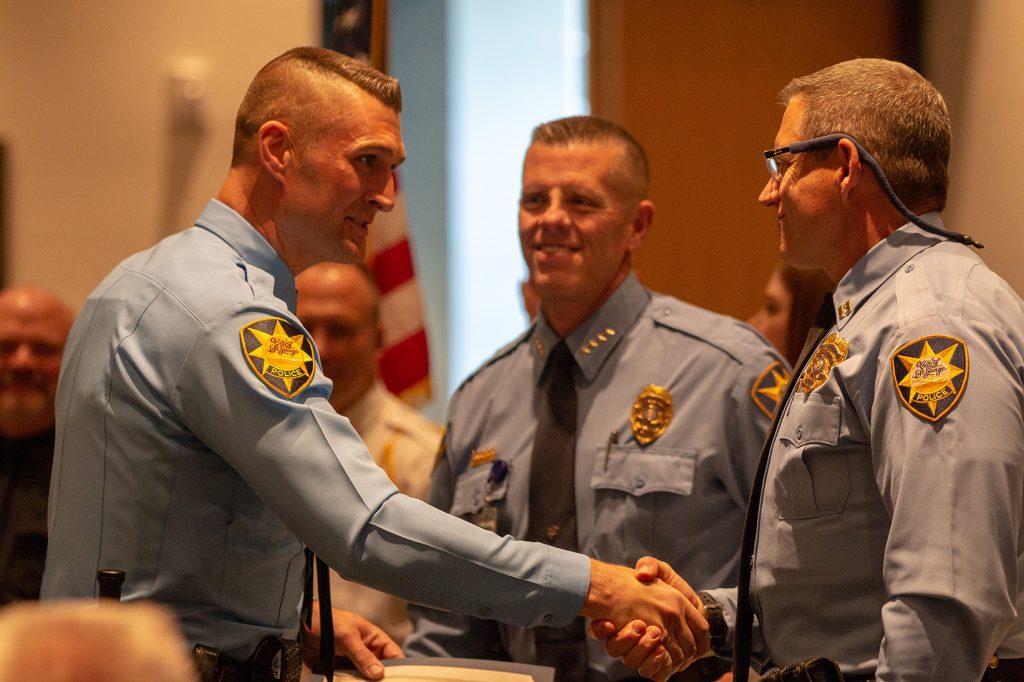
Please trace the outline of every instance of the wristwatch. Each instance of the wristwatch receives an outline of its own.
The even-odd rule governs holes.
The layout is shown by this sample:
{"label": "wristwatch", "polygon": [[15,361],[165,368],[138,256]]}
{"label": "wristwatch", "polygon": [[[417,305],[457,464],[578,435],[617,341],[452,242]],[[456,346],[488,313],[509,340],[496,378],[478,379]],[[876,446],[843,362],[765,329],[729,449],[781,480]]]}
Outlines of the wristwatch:
{"label": "wristwatch", "polygon": [[705,608],[710,631],[710,642],[711,648],[714,653],[719,654],[721,649],[725,646],[729,632],[728,626],[726,622],[721,604],[712,596],[706,592],[702,591],[697,593]]}

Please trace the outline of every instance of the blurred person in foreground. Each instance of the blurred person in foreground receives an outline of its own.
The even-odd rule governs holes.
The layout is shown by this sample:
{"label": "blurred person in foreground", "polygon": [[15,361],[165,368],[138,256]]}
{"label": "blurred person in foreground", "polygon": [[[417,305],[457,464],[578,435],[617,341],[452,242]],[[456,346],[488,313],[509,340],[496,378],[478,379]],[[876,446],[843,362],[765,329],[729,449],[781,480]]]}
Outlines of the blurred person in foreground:
{"label": "blurred person in foreground", "polygon": [[[489,530],[576,550],[604,561],[630,564],[651,553],[687,572],[691,584],[716,586],[735,579],[743,515],[758,453],[788,367],[775,350],[745,324],[646,289],[632,272],[633,258],[650,231],[655,209],[648,197],[648,164],[642,146],[620,126],[595,117],[570,117],[536,127],[523,166],[518,229],[523,255],[539,307],[528,329],[464,381],[450,401],[444,448],[432,482],[430,502]],[[557,680],[593,682],[634,678],[636,674],[606,655],[599,641],[586,642],[582,620],[565,627],[528,630],[451,613],[410,608],[416,627],[406,649],[411,654],[498,658],[555,666]],[[716,680],[725,669],[710,658],[684,674],[688,680]]]}
{"label": "blurred person in foreground", "polygon": [[[735,626],[717,652],[736,658],[737,679],[743,681],[749,654],[768,671],[817,679],[896,681],[1024,681],[1024,424],[1024,305],[1008,284],[989,269],[973,249],[974,239],[946,229],[940,216],[947,196],[951,129],[946,103],[931,83],[903,63],[857,58],[793,80],[779,95],[785,109],[773,149],[764,152],[770,176],[759,200],[776,213],[782,259],[793,267],[823,269],[837,286],[820,310],[805,358],[796,368],[792,391],[777,413],[755,485],[745,533],[739,588],[709,590],[712,631]],[[639,573],[671,579],[670,568],[644,559]],[[621,632],[609,642],[609,650],[622,653],[631,643]],[[641,640],[627,656],[633,660],[646,645]]]}
{"label": "blurred person in foreground", "polygon": [[[296,314],[312,338],[318,352],[324,375],[333,382],[329,402],[337,413],[348,418],[375,461],[385,472],[401,493],[420,499],[426,499],[432,469],[441,436],[441,427],[427,419],[385,387],[378,373],[378,357],[383,344],[379,320],[379,293],[370,273],[363,265],[320,263],[305,270],[295,279],[298,292]],[[381,628],[400,645],[411,629],[403,600],[344,579],[332,570],[331,589],[333,602],[366,618]]]}
{"label": "blurred person in foreground", "polygon": [[38,598],[44,567],[47,543],[47,504],[54,444],[54,404],[62,351],[74,317],[72,311],[52,293],[36,287],[18,286],[0,290],[0,520],[0,606],[16,600]]}
{"label": "blurred person in foreground", "polygon": [[196,682],[196,673],[170,609],[156,604],[143,602],[127,604],[106,600],[99,602],[70,600],[57,603],[22,603],[0,609],[0,680],[13,682],[25,680],[58,682]]}
{"label": "blurred person in foreground", "polygon": [[[663,583],[637,583],[629,569],[554,548],[495,536],[400,493],[371,457],[351,425],[329,403],[331,385],[317,364],[317,351],[295,314],[295,276],[318,262],[359,262],[375,215],[394,206],[394,170],[405,158],[400,125],[401,96],[397,81],[340,53],[306,46],[279,55],[256,74],[239,107],[231,166],[220,189],[193,226],[120,263],[89,296],[69,337],[57,395],[57,437],[50,500],[50,542],[41,595],[49,599],[94,596],[97,568],[125,570],[123,598],[156,600],[173,607],[189,643],[216,649],[223,675],[249,675],[254,650],[266,638],[294,638],[299,628],[299,609],[313,562],[307,548],[344,576],[411,601],[524,625],[563,624],[579,614],[612,619],[619,627],[636,618],[663,632],[669,658],[679,664],[708,648],[707,627],[692,589],[683,594]],[[348,654],[367,677],[382,677],[381,656],[400,656],[397,645],[377,628],[352,614],[324,609],[302,620],[311,626],[305,645],[319,646],[323,668],[333,666],[332,650]]]}

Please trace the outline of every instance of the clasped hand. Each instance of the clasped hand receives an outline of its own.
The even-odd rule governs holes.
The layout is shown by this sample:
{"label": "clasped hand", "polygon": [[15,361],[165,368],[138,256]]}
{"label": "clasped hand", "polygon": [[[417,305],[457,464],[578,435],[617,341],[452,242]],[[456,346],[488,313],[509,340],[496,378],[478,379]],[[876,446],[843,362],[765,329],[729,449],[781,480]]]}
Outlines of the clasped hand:
{"label": "clasped hand", "polygon": [[704,607],[694,590],[666,563],[646,556],[638,562],[634,572],[624,567],[592,562],[591,589],[582,614],[592,619],[590,635],[605,642],[605,650],[610,656],[621,658],[626,666],[657,682],[662,682],[708,652],[710,648],[710,635]]}

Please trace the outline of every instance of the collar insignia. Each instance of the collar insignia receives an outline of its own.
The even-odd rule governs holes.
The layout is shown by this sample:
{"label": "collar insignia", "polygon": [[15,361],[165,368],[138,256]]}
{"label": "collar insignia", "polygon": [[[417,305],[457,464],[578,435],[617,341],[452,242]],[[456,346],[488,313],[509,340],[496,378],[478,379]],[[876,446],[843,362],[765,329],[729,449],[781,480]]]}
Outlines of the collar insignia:
{"label": "collar insignia", "polygon": [[673,414],[673,405],[672,398],[667,389],[650,383],[638,395],[632,406],[630,421],[636,440],[642,445],[646,446],[661,436],[670,425]]}
{"label": "collar insignia", "polygon": [[755,381],[751,390],[751,397],[756,406],[767,416],[771,418],[776,410],[783,393],[791,378],[790,374],[781,362],[776,361],[767,366]]}
{"label": "collar insignia", "polygon": [[849,350],[849,342],[832,332],[818,347],[808,362],[799,382],[798,388],[807,395],[823,384],[827,380],[832,368],[845,360]]}
{"label": "collar insignia", "polygon": [[616,334],[615,330],[611,328],[607,328],[602,332],[598,333],[581,345],[580,350],[583,354],[589,354],[603,343]]}
{"label": "collar insignia", "polygon": [[316,367],[313,355],[313,345],[309,337],[287,320],[276,317],[268,317],[249,323],[240,329],[242,352],[249,366],[257,377],[271,389],[287,398],[294,397],[311,383]]}
{"label": "collar insignia", "polygon": [[891,357],[892,372],[895,388],[902,404],[916,415],[928,421],[936,422],[952,410],[962,395],[966,386],[969,370],[968,348],[965,342],[958,338],[941,335],[933,335],[914,340],[895,351]]}

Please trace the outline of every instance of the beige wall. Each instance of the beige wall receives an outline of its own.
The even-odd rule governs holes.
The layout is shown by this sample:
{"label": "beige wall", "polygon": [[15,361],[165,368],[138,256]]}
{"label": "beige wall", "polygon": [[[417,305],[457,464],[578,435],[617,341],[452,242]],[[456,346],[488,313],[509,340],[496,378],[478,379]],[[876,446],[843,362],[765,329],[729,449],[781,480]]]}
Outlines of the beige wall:
{"label": "beige wall", "polygon": [[[315,0],[178,0],[164,3],[123,0],[76,2],[11,0],[0,3],[0,135],[8,148],[7,278],[10,283],[34,283],[50,287],[75,307],[118,260],[155,242],[162,235],[188,226],[220,183],[228,166],[234,112],[247,84],[259,66],[291,46],[319,42],[319,3]],[[203,128],[171,128],[169,75],[184,62],[197,59],[208,77]]]}
{"label": "beige wall", "polygon": [[1020,76],[1024,58],[1024,44],[1019,37],[1024,24],[1024,4],[1015,0],[980,0],[968,4],[959,0],[934,0],[927,5],[924,66],[947,99],[953,120],[954,140],[950,171],[951,191],[944,219],[948,227],[971,234],[987,246],[979,254],[1020,293],[1024,294],[1024,210],[1021,172],[1024,168],[1024,77]]}
{"label": "beige wall", "polygon": [[898,57],[898,4],[889,0],[831,0],[827,2],[751,2],[747,0],[644,0],[591,0],[592,100],[594,113],[620,121],[647,147],[652,167],[651,197],[657,208],[651,235],[636,259],[636,270],[648,286],[710,309],[744,318],[758,309],[762,288],[777,260],[778,233],[773,211],[760,206],[755,199],[768,178],[761,151],[772,146],[783,109],[776,105],[776,94],[791,78],[855,56]]}

